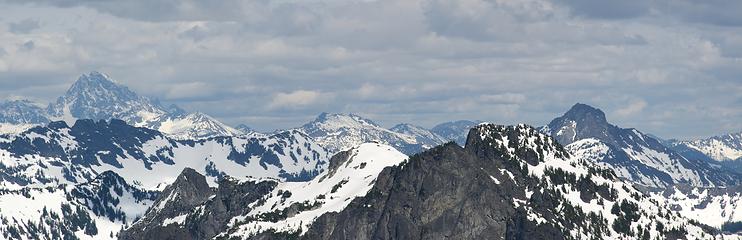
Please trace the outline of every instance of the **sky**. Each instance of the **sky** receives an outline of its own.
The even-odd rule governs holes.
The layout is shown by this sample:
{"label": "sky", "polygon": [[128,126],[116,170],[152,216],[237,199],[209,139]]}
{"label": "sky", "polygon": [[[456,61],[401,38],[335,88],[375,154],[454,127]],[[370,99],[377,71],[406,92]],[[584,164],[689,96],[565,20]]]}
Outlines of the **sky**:
{"label": "sky", "polygon": [[405,121],[427,127],[446,121],[467,118],[505,124],[524,123],[543,126],[579,101],[603,109],[611,122],[623,127],[632,127],[666,138],[684,139],[742,131],[742,13],[742,1],[640,0],[604,1],[582,0],[440,0],[366,1],[341,0],[247,1],[156,0],[138,1],[32,0],[0,0],[0,99],[28,99],[45,104],[60,96],[83,72],[100,71],[142,95],[178,105],[187,110],[204,112],[233,126],[243,122],[261,131],[298,126],[322,112],[358,113],[388,127]]}

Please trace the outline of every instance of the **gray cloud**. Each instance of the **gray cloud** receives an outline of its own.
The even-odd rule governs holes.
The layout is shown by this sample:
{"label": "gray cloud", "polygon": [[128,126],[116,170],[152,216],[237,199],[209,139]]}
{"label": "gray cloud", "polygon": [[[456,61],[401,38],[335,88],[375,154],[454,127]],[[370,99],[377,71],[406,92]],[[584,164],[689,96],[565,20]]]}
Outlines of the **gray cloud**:
{"label": "gray cloud", "polygon": [[[175,103],[190,111],[203,111],[230,124],[246,123],[262,130],[297,126],[323,112],[357,112],[388,126],[401,122],[412,122],[427,126],[453,119],[477,119],[506,124],[522,122],[540,125],[565,112],[574,102],[584,102],[604,109],[612,121],[625,127],[635,127],[665,137],[693,137],[741,130],[739,50],[739,37],[731,20],[719,21],[715,17],[676,8],[691,8],[696,3],[612,1],[600,6],[588,1],[506,1],[472,0],[450,1],[432,0],[398,1],[157,1],[68,1],[0,2],[9,13],[0,23],[17,23],[29,18],[45,24],[26,35],[0,31],[5,54],[0,54],[0,96],[25,96],[40,101],[52,101],[81,74],[92,70],[102,71],[141,94],[159,99],[166,104]],[[707,12],[721,7],[709,5]]]}
{"label": "gray cloud", "polygon": [[18,34],[26,34],[40,27],[39,22],[38,20],[28,19],[26,19],[21,21],[8,23],[8,27],[10,32]]}
{"label": "gray cloud", "polygon": [[706,1],[688,0],[635,0],[613,1],[569,0],[558,0],[559,3],[567,7],[572,15],[589,18],[606,19],[625,19],[641,17],[652,15],[662,15],[682,20],[687,22],[708,24],[722,26],[742,26],[742,14],[738,14],[742,8],[742,2],[733,0],[710,0]]}
{"label": "gray cloud", "polygon": [[649,13],[650,11],[652,1],[648,0],[633,0],[611,1],[578,0],[577,0],[559,0],[557,1],[569,7],[571,13],[575,15],[592,18],[613,19],[635,18]]}
{"label": "gray cloud", "polygon": [[658,4],[664,11],[667,14],[675,15],[685,20],[689,21],[724,26],[742,26],[742,14],[740,14],[740,10],[742,10],[742,2],[733,0],[709,0],[705,1],[683,0],[678,0],[676,1],[659,1]]}
{"label": "gray cloud", "polygon": [[21,44],[19,48],[24,51],[30,51],[34,49],[35,45],[35,44],[32,40],[28,40],[30,41],[27,41],[22,44]]}

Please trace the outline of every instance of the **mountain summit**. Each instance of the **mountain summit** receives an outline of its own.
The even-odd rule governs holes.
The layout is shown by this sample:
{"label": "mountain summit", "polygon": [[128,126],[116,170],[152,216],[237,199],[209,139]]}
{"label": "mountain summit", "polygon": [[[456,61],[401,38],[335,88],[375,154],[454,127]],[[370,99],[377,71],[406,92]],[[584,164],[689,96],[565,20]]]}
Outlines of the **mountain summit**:
{"label": "mountain summit", "polygon": [[127,87],[117,84],[106,75],[96,72],[81,75],[78,79],[67,91],[64,95],[59,97],[56,102],[49,105],[48,110],[49,115],[53,118],[67,121],[68,125],[74,119],[82,119],[107,120],[113,118],[119,119],[139,125],[153,121],[158,117],[167,114],[167,110],[145,97],[141,97]]}
{"label": "mountain summit", "polygon": [[740,182],[740,176],[717,169],[704,161],[696,159],[688,159],[662,144],[656,139],[633,128],[623,128],[610,124],[601,110],[587,105],[578,103],[563,115],[551,121],[547,126],[540,130],[550,135],[570,150],[572,154],[587,160],[596,161],[600,164],[614,168],[618,175],[644,185],[662,187],[680,183],[698,186],[724,186]]}
{"label": "mountain summit", "polygon": [[605,115],[601,110],[585,104],[577,103],[568,110],[564,115],[553,120],[549,123],[548,128],[551,131],[555,131],[552,135],[562,144],[567,145],[577,140],[587,138],[596,138],[608,142],[615,143],[609,133],[613,127],[607,121]]}

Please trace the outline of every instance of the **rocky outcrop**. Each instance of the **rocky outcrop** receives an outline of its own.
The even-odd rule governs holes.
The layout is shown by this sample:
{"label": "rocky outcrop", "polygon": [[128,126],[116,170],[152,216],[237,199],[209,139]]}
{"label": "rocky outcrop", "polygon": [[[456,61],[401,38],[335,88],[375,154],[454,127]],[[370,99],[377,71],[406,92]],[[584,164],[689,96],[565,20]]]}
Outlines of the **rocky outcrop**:
{"label": "rocky outcrop", "polygon": [[213,195],[214,190],[209,187],[204,176],[194,170],[186,167],[171,186],[166,187],[160,196],[141,219],[133,224],[131,227],[120,233],[119,239],[193,239],[188,231],[178,225],[182,218]]}

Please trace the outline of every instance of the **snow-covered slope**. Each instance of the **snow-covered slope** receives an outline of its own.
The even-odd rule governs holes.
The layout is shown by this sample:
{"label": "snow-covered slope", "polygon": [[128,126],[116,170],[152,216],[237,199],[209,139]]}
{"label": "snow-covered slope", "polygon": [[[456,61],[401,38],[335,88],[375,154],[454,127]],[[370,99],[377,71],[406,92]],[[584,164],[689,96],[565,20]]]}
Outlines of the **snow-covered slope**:
{"label": "snow-covered slope", "polygon": [[363,143],[372,142],[376,142],[393,146],[400,151],[406,154],[413,154],[426,149],[426,145],[418,142],[415,136],[400,133],[389,130],[382,127],[370,120],[353,114],[336,114],[322,113],[314,120],[302,126],[300,129],[315,139],[321,145],[333,153],[348,149]]}
{"label": "snow-covered slope", "polygon": [[115,239],[118,232],[143,214],[157,197],[156,192],[146,191],[131,185],[114,173],[109,171],[101,174],[89,182],[77,184],[64,184],[46,187],[26,187],[14,190],[0,190],[0,239]]}
{"label": "snow-covered slope", "polygon": [[200,139],[221,136],[238,136],[243,135],[242,132],[226,125],[211,117],[203,113],[195,112],[179,117],[167,117],[166,120],[156,122],[152,122],[145,125],[147,127],[158,130],[169,135],[171,137],[178,139]]}
{"label": "snow-covered slope", "polygon": [[740,176],[731,172],[721,170],[711,165],[706,161],[695,159],[688,159],[662,144],[654,138],[635,129],[628,129],[620,128],[607,122],[604,113],[598,109],[582,104],[577,104],[561,117],[555,119],[547,126],[540,130],[550,135],[566,146],[574,154],[583,159],[596,161],[615,170],[619,176],[644,185],[662,187],[680,183],[698,186],[721,186],[737,184],[740,180]]}
{"label": "snow-covered slope", "polygon": [[696,150],[704,154],[717,161],[742,161],[742,132],[735,133],[711,137],[711,138],[687,141],[680,141],[675,144],[680,144]]}
{"label": "snow-covered slope", "polygon": [[[231,234],[225,234],[225,236],[241,237],[249,237],[261,232],[273,230],[277,232],[298,232],[306,231],[316,218],[327,212],[337,212],[342,210],[355,198],[365,196],[371,188],[379,173],[386,167],[398,165],[408,157],[390,146],[374,143],[365,143],[348,150],[333,162],[333,168],[309,182],[281,183],[274,189],[264,201],[257,202],[249,206],[252,210],[247,214],[235,217],[229,226]],[[295,213],[279,221],[272,221],[270,215],[279,214],[293,208],[301,209]]]}
{"label": "snow-covered slope", "polygon": [[705,188],[680,185],[661,190],[648,191],[652,198],[667,205],[674,211],[677,212],[682,216],[689,218],[716,228],[720,228],[724,223],[733,222],[742,222],[742,187],[738,186],[726,188]]}
{"label": "snow-covered slope", "polygon": [[307,180],[326,169],[328,156],[326,151],[305,134],[297,130],[287,131],[264,138],[220,137],[198,140],[177,140],[150,129],[133,127],[120,120],[103,121],[79,120],[71,128],[63,122],[54,122],[45,127],[36,127],[17,135],[0,135],[0,184],[6,188],[17,188],[25,186],[45,186],[64,183],[79,183],[91,180],[99,173],[109,170],[115,172],[127,180],[140,185],[146,189],[161,189],[174,180],[183,168],[190,167],[208,176],[213,184],[217,179],[226,175],[241,178],[248,176],[259,177],[270,177],[291,180]]}

